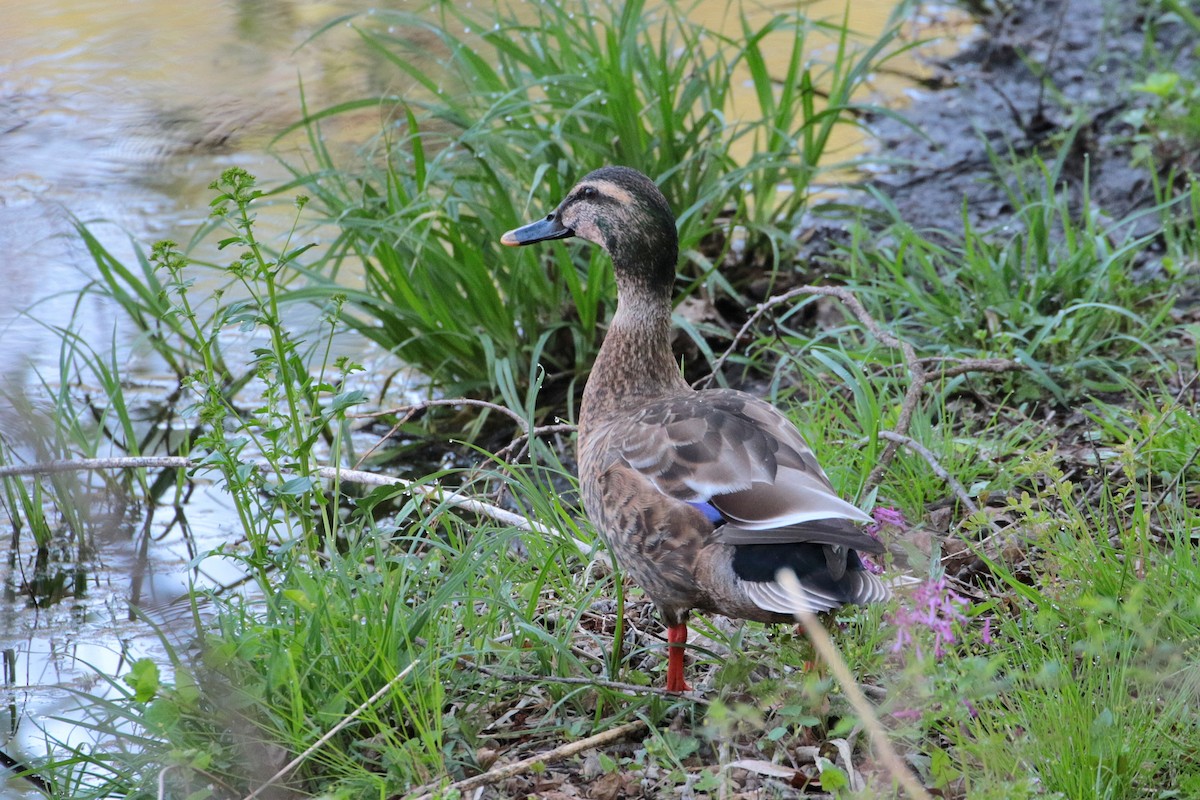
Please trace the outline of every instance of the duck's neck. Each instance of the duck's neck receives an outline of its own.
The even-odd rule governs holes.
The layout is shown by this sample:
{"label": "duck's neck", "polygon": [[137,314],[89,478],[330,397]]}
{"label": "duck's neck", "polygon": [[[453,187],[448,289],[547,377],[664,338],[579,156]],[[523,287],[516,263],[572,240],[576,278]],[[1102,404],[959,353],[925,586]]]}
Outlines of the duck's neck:
{"label": "duck's neck", "polygon": [[580,426],[586,426],[599,415],[636,408],[648,400],[689,388],[674,360],[670,344],[671,324],[669,288],[660,291],[643,287],[635,288],[620,286],[618,296],[618,306],[590,374],[583,396],[580,417]]}

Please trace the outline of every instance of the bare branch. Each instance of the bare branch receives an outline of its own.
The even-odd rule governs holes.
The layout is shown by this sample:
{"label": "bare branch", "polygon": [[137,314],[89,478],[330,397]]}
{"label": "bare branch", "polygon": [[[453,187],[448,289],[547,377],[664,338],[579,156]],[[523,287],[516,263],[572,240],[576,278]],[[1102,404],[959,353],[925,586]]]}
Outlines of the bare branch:
{"label": "bare branch", "polygon": [[554,683],[566,685],[575,685],[604,688],[635,694],[652,694],[671,699],[686,699],[693,702],[708,704],[708,700],[696,692],[683,693],[670,691],[663,687],[645,686],[591,677],[575,677],[536,675],[527,673],[504,672],[488,667],[482,666],[460,658],[458,663],[465,668],[473,669],[501,680],[523,683]]}
{"label": "bare branch", "polygon": [[393,408],[362,414],[351,415],[355,418],[370,418],[391,415],[398,415],[409,417],[430,407],[451,406],[473,406],[495,411],[511,418],[521,430],[528,433],[529,429],[528,422],[516,412],[504,406],[491,402],[469,398],[449,398],[445,399],[426,400]]}
{"label": "bare branch", "polygon": [[948,365],[935,370],[940,377],[952,377],[970,372],[985,372],[1000,373],[1014,371],[1024,371],[1030,369],[1027,365],[1008,359],[995,358],[979,359],[938,356],[940,357],[925,357],[920,359],[921,363],[932,367],[939,364]]}
{"label": "bare branch", "polygon": [[943,467],[932,452],[915,440],[910,437],[889,431],[879,431],[879,437],[905,446],[922,457],[937,476],[945,481],[957,498],[970,513],[975,513],[979,510],[961,483]]}
{"label": "bare branch", "polygon": [[[539,522],[533,521],[502,508],[465,495],[459,490],[448,490],[439,483],[426,484],[364,471],[330,467],[318,467],[315,471],[320,477],[330,480],[377,486],[396,486],[412,493],[474,513],[526,531],[550,537],[559,537],[560,533]],[[120,457],[116,458],[61,460],[24,465],[0,467],[0,477],[109,469],[163,468],[192,469],[203,466],[196,461],[182,457]],[[565,536],[583,556],[592,553],[592,546],[573,537]],[[253,467],[262,471],[275,470],[269,464],[257,463]],[[297,474],[284,470],[283,474]]]}
{"label": "bare branch", "polygon": [[506,459],[519,444],[521,447],[513,458],[518,459],[523,457],[528,450],[528,442],[532,437],[550,434],[572,432],[577,429],[577,425],[566,423],[555,423],[536,427],[530,431],[520,435],[507,445],[494,453],[497,458]]}
{"label": "bare branch", "polygon": [[115,457],[113,458],[96,458],[64,459],[24,465],[13,465],[0,467],[0,477],[54,474],[68,472],[91,471],[110,469],[119,469],[123,470],[148,468],[177,469],[189,469],[199,465],[186,457]]}

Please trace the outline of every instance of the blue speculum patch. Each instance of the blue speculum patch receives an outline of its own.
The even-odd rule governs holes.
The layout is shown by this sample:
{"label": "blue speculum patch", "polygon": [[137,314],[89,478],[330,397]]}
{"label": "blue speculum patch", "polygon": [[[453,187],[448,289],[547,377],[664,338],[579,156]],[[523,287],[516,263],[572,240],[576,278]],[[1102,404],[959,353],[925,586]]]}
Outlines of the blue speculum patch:
{"label": "blue speculum patch", "polygon": [[725,522],[724,518],[719,510],[709,502],[699,501],[690,501],[688,504],[702,512],[708,520],[715,524]]}

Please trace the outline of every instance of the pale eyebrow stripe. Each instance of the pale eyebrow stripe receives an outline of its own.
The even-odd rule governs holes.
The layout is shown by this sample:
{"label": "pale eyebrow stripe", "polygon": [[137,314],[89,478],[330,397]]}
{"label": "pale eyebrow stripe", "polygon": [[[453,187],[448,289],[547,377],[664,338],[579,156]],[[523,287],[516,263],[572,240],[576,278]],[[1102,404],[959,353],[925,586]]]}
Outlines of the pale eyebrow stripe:
{"label": "pale eyebrow stripe", "polygon": [[583,185],[589,185],[595,188],[603,194],[611,197],[623,204],[631,204],[633,198],[625,189],[610,181],[604,180],[595,180]]}

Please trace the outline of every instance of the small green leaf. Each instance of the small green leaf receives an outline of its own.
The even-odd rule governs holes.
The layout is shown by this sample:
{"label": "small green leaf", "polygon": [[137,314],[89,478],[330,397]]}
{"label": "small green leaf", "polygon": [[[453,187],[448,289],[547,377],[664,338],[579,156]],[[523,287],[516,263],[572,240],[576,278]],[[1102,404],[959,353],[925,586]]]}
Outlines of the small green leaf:
{"label": "small green leaf", "polygon": [[160,697],[149,704],[142,718],[147,730],[161,736],[168,737],[175,733],[175,728],[182,717],[178,704]]}
{"label": "small green leaf", "polygon": [[192,706],[200,701],[200,689],[193,674],[189,670],[177,668],[175,672],[175,691],[177,700],[181,705]]}
{"label": "small green leaf", "polygon": [[833,791],[840,789],[848,788],[850,784],[847,774],[829,760],[819,757],[817,761],[820,772],[821,787],[826,790]]}
{"label": "small green leaf", "polygon": [[123,677],[124,682],[134,690],[136,701],[144,703],[150,701],[158,692],[160,685],[159,669],[157,664],[148,658],[143,658],[134,662],[128,674]]}
{"label": "small green leaf", "polygon": [[285,496],[300,496],[312,490],[315,485],[315,479],[304,476],[300,476],[286,481],[275,488],[275,494]]}
{"label": "small green leaf", "polygon": [[649,686],[652,682],[650,677],[646,672],[639,670],[631,670],[626,676],[627,682],[641,686]]}
{"label": "small green leaf", "polygon": [[356,389],[338,394],[333,397],[330,402],[330,410],[334,412],[339,412],[353,406],[366,402],[368,398],[365,391]]}
{"label": "small green leaf", "polygon": [[284,597],[304,610],[309,611],[315,610],[317,606],[309,597],[307,593],[300,589],[285,589],[283,592]]}
{"label": "small green leaf", "polygon": [[962,775],[961,771],[955,767],[950,756],[946,751],[936,747],[932,753],[931,763],[929,769],[935,787],[944,788]]}
{"label": "small green leaf", "polygon": [[1179,74],[1174,72],[1157,72],[1149,74],[1144,81],[1132,85],[1132,90],[1153,94],[1159,97],[1166,98],[1172,93],[1179,82],[1180,78]]}

